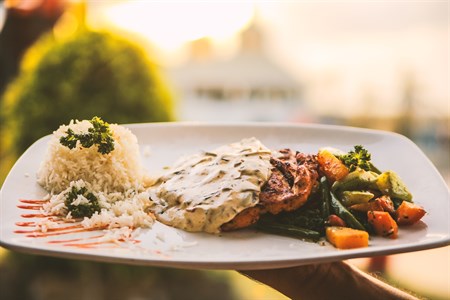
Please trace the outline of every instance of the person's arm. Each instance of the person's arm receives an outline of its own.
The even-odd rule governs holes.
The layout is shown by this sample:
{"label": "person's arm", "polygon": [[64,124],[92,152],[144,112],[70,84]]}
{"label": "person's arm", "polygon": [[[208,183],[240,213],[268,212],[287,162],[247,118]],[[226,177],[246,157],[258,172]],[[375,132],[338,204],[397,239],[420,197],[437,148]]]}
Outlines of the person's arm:
{"label": "person's arm", "polygon": [[332,262],[334,263],[316,264],[281,269],[239,271],[239,272],[253,279],[270,286],[292,299],[357,299],[418,299],[375,278],[344,262]]}

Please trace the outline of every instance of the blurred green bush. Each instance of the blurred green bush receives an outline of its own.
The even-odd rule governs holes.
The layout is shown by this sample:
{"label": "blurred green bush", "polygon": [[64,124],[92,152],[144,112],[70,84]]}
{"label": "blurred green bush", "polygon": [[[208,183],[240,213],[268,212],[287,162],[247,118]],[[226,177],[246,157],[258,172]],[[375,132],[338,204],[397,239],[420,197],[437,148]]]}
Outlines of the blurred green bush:
{"label": "blurred green bush", "polygon": [[72,119],[90,119],[96,115],[111,123],[159,122],[173,120],[173,98],[170,88],[164,80],[162,72],[155,63],[150,60],[147,53],[139,46],[121,37],[105,32],[98,32],[84,29],[63,40],[56,40],[52,34],[47,34],[36,42],[24,56],[18,77],[8,86],[1,100],[0,107],[0,157],[1,161],[0,172],[0,183],[2,182],[12,164],[25,149],[42,136],[49,134],[63,124],[67,123]]}
{"label": "blurred green bush", "polygon": [[[173,96],[161,70],[141,47],[125,39],[106,32],[96,32],[84,29],[71,36],[59,41],[50,33],[40,39],[25,54],[18,77],[10,83],[1,99],[0,108],[0,184],[19,155],[36,140],[74,119],[90,119],[96,115],[111,123],[160,122],[173,120]],[[181,299],[192,294],[191,299],[233,299],[227,280],[221,276],[215,277],[206,272],[132,266],[78,261],[8,252],[0,261],[0,299]]]}
{"label": "blurred green bush", "polygon": [[82,261],[22,254],[10,251],[4,260],[0,260],[0,299],[5,300],[63,299],[68,300],[88,299],[97,300],[169,300],[173,299],[218,300],[237,299],[231,287],[226,272],[219,272],[199,270],[188,270],[141,266],[122,265],[89,261]]}

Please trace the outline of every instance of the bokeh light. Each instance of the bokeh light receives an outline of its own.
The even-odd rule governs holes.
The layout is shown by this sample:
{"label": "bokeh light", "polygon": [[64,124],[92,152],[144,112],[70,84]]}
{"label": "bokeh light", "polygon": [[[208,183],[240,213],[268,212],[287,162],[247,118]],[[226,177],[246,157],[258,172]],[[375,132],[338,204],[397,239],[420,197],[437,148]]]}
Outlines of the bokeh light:
{"label": "bokeh light", "polygon": [[227,39],[249,23],[252,17],[253,11],[253,4],[250,2],[220,2],[212,4],[205,2],[200,2],[154,3],[150,4],[145,1],[131,1],[111,5],[103,10],[105,20],[114,26],[136,33],[146,38],[159,47],[168,50],[176,49],[183,46],[187,42],[206,37],[218,39]]}

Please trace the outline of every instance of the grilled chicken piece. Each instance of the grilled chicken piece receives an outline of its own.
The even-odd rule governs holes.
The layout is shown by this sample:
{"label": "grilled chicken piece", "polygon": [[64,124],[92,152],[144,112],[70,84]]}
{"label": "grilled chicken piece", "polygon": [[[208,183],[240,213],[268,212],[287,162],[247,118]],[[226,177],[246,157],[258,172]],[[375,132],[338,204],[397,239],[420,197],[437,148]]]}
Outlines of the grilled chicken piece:
{"label": "grilled chicken piece", "polygon": [[274,166],[270,177],[268,181],[262,188],[260,195],[260,204],[264,207],[266,211],[273,214],[277,214],[283,211],[292,211],[301,207],[308,199],[311,193],[317,189],[318,183],[318,164],[314,155],[308,155],[301,153],[295,153],[289,149],[285,149],[280,151],[282,155],[278,158],[271,158],[271,164]]}
{"label": "grilled chicken piece", "polygon": [[277,214],[283,211],[293,211],[305,204],[309,196],[318,188],[318,164],[315,155],[309,155],[302,153],[294,152],[289,149],[284,149],[279,151],[278,157],[272,157],[270,161],[273,167],[269,179],[263,186],[259,197],[260,201],[258,206],[248,208],[237,215],[229,222],[221,226],[222,231],[229,231],[247,227],[257,222],[260,214],[268,212],[273,214]]}
{"label": "grilled chicken piece", "polygon": [[221,228],[222,231],[231,231],[242,228],[245,228],[257,222],[261,213],[261,211],[260,207],[256,206],[254,207],[250,207],[245,209],[239,213],[230,221],[222,225]]}

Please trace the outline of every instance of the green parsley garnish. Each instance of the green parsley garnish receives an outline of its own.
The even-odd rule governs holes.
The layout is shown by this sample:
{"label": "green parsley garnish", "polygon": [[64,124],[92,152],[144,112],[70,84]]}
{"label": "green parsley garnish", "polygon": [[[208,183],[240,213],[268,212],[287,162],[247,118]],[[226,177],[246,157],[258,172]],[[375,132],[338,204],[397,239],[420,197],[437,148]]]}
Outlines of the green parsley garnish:
{"label": "green parsley garnish", "polygon": [[[97,198],[94,194],[90,192],[84,187],[77,189],[74,185],[70,192],[66,196],[65,204],[72,216],[76,218],[90,217],[96,212],[100,212],[101,209]],[[87,203],[76,205],[72,205],[73,201],[77,199],[80,194],[90,201]]]}
{"label": "green parsley garnish", "polygon": [[84,148],[89,148],[94,145],[98,145],[98,152],[103,154],[107,154],[114,150],[114,140],[110,131],[109,124],[98,117],[94,117],[89,121],[94,127],[89,128],[87,133],[76,134],[73,130],[69,128],[66,132],[66,136],[60,137],[60,143],[70,149],[72,149],[76,147],[78,140]]}
{"label": "green parsley garnish", "polygon": [[366,171],[372,171],[377,173],[381,173],[371,162],[371,154],[361,145],[355,145],[353,150],[350,151],[346,154],[339,157],[342,162],[348,167],[350,171],[354,171],[358,168],[362,169]]}

